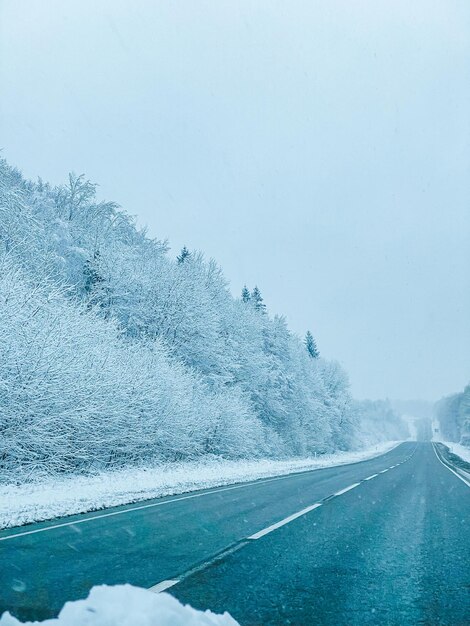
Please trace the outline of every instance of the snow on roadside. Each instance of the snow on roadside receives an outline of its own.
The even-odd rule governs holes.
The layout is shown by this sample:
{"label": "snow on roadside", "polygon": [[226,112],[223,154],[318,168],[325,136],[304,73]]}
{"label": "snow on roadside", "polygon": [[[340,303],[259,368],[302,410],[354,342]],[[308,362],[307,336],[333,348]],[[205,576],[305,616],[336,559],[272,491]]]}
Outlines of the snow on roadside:
{"label": "snow on roadside", "polygon": [[66,603],[56,619],[51,619],[41,622],[21,622],[6,612],[0,619],[0,626],[31,626],[35,625],[50,626],[239,626],[237,622],[227,613],[217,615],[209,611],[202,612],[194,609],[188,605],[184,606],[176,599],[165,593],[155,594],[147,590],[127,585],[108,586],[104,585],[92,588],[87,599]]}
{"label": "snow on roadside", "polygon": [[44,520],[116,506],[164,496],[174,495],[198,490],[298,472],[357,462],[383,454],[396,446],[401,442],[383,442],[372,447],[360,451],[344,452],[312,458],[281,461],[269,460],[235,461],[216,459],[197,462],[171,463],[142,468],[103,472],[93,476],[71,476],[18,485],[0,485],[0,528],[6,528]]}
{"label": "snow on roadside", "polygon": [[454,442],[442,441],[442,443],[450,449],[452,453],[458,456],[466,462],[470,463],[470,448],[464,446],[460,444]]}

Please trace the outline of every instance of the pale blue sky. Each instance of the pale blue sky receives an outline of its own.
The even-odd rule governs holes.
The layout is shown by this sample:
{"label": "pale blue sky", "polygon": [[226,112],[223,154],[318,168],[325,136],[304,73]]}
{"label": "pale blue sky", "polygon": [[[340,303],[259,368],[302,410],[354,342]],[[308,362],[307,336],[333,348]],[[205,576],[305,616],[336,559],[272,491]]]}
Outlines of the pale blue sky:
{"label": "pale blue sky", "polygon": [[201,249],[221,264],[236,294],[244,284],[258,284],[272,313],[284,313],[296,333],[311,328],[325,357],[337,358],[348,370],[356,397],[435,398],[462,387],[470,378],[470,3],[466,1],[279,1],[0,0],[0,68],[1,88],[0,143],[5,157],[27,175],[61,183],[71,169],[99,183],[101,196],[118,201],[155,235],[170,240],[173,255],[183,245]]}

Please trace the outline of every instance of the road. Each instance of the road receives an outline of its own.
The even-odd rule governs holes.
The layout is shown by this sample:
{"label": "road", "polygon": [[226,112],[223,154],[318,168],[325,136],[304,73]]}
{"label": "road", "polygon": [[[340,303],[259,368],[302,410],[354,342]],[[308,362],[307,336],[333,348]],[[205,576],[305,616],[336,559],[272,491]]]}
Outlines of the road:
{"label": "road", "polygon": [[166,587],[177,598],[198,608],[230,612],[243,626],[277,624],[392,624],[447,624],[451,625],[470,624],[470,487],[439,460],[432,444],[408,442],[379,457],[368,461],[172,497],[8,530],[0,532],[0,612],[6,609],[22,619],[43,619],[57,614],[65,600],[85,597],[92,584],[128,582],[157,590]]}

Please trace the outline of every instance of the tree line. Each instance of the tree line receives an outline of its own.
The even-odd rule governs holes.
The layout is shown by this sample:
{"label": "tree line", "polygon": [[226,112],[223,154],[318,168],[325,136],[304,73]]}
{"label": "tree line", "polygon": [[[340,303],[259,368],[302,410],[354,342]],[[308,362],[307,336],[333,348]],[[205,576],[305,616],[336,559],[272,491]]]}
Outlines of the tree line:
{"label": "tree line", "polygon": [[96,187],[82,176],[70,175],[67,184],[55,187],[42,181],[30,182],[2,159],[0,173],[0,479],[11,480],[68,472],[89,472],[105,468],[216,455],[228,458],[285,457],[348,449],[358,444],[362,433],[360,412],[352,402],[347,375],[337,363],[322,358],[310,331],[303,341],[290,331],[283,316],[270,317],[259,288],[244,287],[239,298],[232,296],[221,270],[213,260],[206,260],[202,253],[185,248],[172,261],[167,242],[151,238],[116,203],[97,200]]}
{"label": "tree line", "polygon": [[434,413],[439,422],[441,434],[445,440],[460,443],[470,447],[470,385],[467,385],[462,392],[457,393],[444,397],[435,404]]}

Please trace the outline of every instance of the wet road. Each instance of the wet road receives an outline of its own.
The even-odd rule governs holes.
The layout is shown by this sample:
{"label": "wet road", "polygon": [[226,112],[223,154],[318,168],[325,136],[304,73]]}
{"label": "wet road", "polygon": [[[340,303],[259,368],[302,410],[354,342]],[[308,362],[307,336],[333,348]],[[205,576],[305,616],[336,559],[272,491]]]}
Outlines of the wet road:
{"label": "wet road", "polygon": [[7,609],[21,619],[42,619],[56,614],[65,600],[84,597],[93,584],[127,582],[145,587],[167,588],[172,594],[198,608],[209,608],[217,612],[229,611],[241,624],[470,624],[469,594],[470,576],[469,540],[470,488],[439,461],[431,443],[405,443],[388,453],[369,461],[156,500],[133,505],[0,532],[0,611]]}

